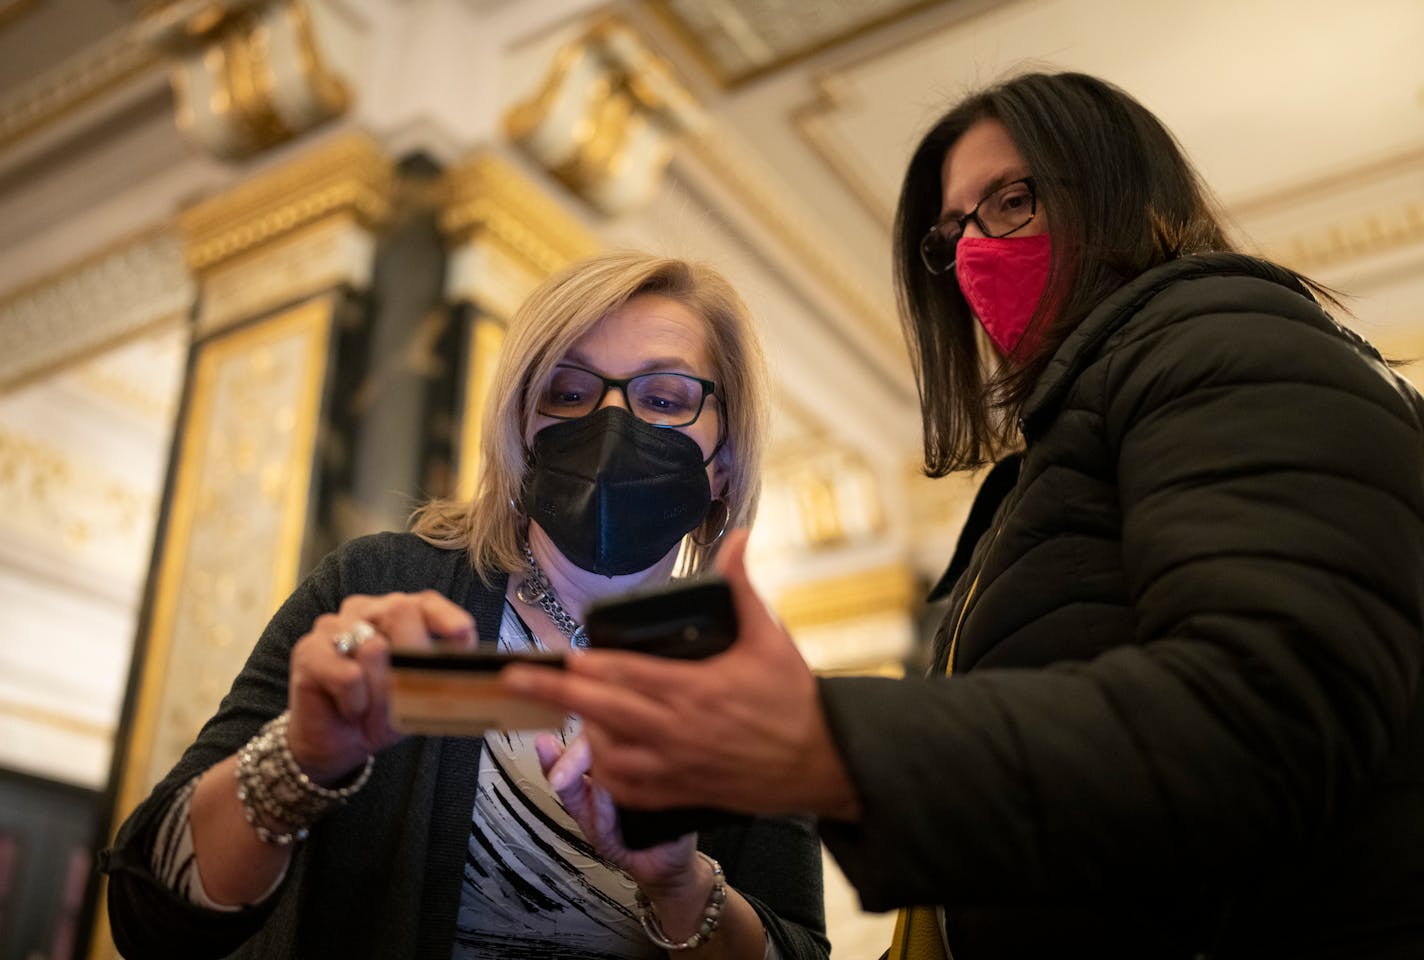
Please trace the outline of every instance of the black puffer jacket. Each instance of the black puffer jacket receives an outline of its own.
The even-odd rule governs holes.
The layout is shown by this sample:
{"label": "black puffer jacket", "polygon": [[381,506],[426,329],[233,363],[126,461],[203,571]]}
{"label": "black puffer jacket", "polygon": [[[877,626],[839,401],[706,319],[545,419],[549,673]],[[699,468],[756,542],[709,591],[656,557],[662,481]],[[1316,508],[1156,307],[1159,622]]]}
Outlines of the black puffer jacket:
{"label": "black puffer jacket", "polygon": [[931,680],[823,679],[824,708],[865,805],[860,824],[822,824],[826,841],[869,908],[944,903],[956,960],[1005,956],[1424,957],[1424,718],[1418,695],[1424,643],[1424,403],[1366,345],[1332,321],[1286,271],[1240,255],[1187,257],[1147,273],[1108,298],[1061,347],[1026,408],[1022,473],[953,593]]}

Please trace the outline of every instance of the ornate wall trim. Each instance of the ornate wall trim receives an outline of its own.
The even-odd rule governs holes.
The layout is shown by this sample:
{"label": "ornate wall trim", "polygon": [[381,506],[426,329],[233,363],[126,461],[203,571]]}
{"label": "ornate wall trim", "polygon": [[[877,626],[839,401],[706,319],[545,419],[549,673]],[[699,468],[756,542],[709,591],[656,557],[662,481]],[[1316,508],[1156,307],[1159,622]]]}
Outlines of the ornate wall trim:
{"label": "ornate wall trim", "polygon": [[203,337],[252,316],[342,284],[361,289],[368,284],[373,263],[375,231],[390,218],[396,184],[394,165],[373,139],[363,133],[353,132],[331,139],[284,164],[197,205],[180,215],[179,227],[186,241],[186,259],[203,287],[197,331]]}
{"label": "ornate wall trim", "polygon": [[438,191],[441,208],[439,225],[454,253],[446,293],[451,301],[474,303],[482,310],[507,318],[533,285],[570,262],[599,250],[600,242],[595,234],[561,207],[540,184],[493,151],[482,151],[447,172]]}
{"label": "ornate wall trim", "polygon": [[199,275],[228,260],[334,214],[349,213],[364,227],[373,228],[388,219],[394,180],[394,167],[374,139],[357,131],[327,141],[282,166],[197,205],[180,216],[179,227],[187,242],[187,261]]}
{"label": "ornate wall trim", "polygon": [[114,733],[113,726],[93,722],[64,711],[55,710],[34,704],[15,701],[0,697],[0,715],[31,725],[49,728],[55,731],[95,741],[106,750]]}
{"label": "ornate wall trim", "polygon": [[1424,243],[1424,144],[1418,144],[1368,162],[1233,203],[1228,209],[1232,216],[1261,234],[1264,255],[1304,272],[1318,272]]}
{"label": "ornate wall trim", "polygon": [[90,356],[146,332],[188,311],[196,293],[184,262],[181,239],[169,228],[149,229],[0,298],[0,392],[38,376]]}
{"label": "ornate wall trim", "polygon": [[1416,201],[1389,205],[1366,211],[1351,219],[1330,223],[1322,228],[1303,232],[1266,244],[1266,256],[1303,272],[1321,271],[1368,257],[1388,253],[1424,243],[1424,199]]}
{"label": "ornate wall trim", "polygon": [[914,643],[920,588],[911,570],[904,563],[897,562],[788,587],[778,595],[772,605],[794,637],[807,663],[819,673],[872,673],[896,676],[903,672],[903,661]]}
{"label": "ornate wall trim", "polygon": [[0,151],[5,149],[72,113],[77,109],[105,95],[151,68],[157,67],[161,59],[159,52],[149,45],[141,28],[133,27],[109,36],[0,98]]}

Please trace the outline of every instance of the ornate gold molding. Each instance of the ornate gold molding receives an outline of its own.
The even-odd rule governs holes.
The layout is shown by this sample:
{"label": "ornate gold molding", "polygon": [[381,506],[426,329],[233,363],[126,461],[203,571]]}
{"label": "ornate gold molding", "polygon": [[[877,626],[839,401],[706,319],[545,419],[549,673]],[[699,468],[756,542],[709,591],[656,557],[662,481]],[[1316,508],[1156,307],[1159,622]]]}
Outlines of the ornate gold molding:
{"label": "ornate gold molding", "polygon": [[395,176],[392,164],[372,138],[362,133],[348,133],[322,144],[285,165],[197,205],[180,216],[178,225],[187,242],[186,258],[193,271],[201,276],[226,262],[331,216],[349,215],[361,226],[372,230],[389,219]]}
{"label": "ornate gold molding", "polygon": [[[121,734],[126,742],[110,829],[115,829],[190,743],[237,673],[270,614],[296,584],[322,388],[325,379],[334,301],[320,297],[199,346],[160,558],[133,719]],[[101,910],[92,930],[90,960],[112,960],[118,956]]]}
{"label": "ornate gold molding", "polygon": [[513,107],[505,117],[507,135],[574,191],[606,214],[622,212],[644,204],[655,190],[670,159],[675,138],[705,124],[701,109],[667,62],[653,54],[633,30],[616,17],[604,17],[579,39],[560,50],[542,86],[531,98]]}
{"label": "ornate gold molding", "polygon": [[791,631],[890,614],[909,614],[918,603],[919,587],[913,572],[904,564],[891,564],[853,573],[789,587],[776,597],[773,606]]}
{"label": "ornate gold molding", "polygon": [[168,227],[146,229],[85,257],[55,273],[37,279],[0,298],[0,390],[12,388],[59,367],[72,364],[170,322],[190,309],[196,291],[183,260],[181,239]]}
{"label": "ornate gold molding", "polygon": [[1424,243],[1424,200],[1372,211],[1353,220],[1331,224],[1320,230],[1296,235],[1287,240],[1269,245],[1266,252],[1269,257],[1302,272],[1311,272],[1333,267],[1351,261]]}
{"label": "ornate gold molding", "polygon": [[785,542],[780,545],[788,549],[824,550],[867,540],[885,531],[885,514],[879,479],[858,451],[843,447],[827,447],[828,439],[814,440],[808,437],[785,444],[767,469],[765,501],[769,507],[773,504],[780,520],[771,526]]}
{"label": "ornate gold molding", "polygon": [[122,85],[160,62],[160,55],[146,41],[142,29],[129,28],[111,35],[17,88],[0,99],[0,151],[70,114],[77,109]]}
{"label": "ornate gold molding", "polygon": [[1251,218],[1287,211],[1305,202],[1314,202],[1325,196],[1363,185],[1376,184],[1397,176],[1415,174],[1424,169],[1424,143],[1341,170],[1293,184],[1285,188],[1264,192],[1231,204],[1230,210],[1234,217]]}
{"label": "ornate gold molding", "polygon": [[599,249],[600,244],[595,234],[560,207],[540,185],[492,151],[482,151],[445,173],[438,193],[441,206],[439,224],[451,247],[471,244],[496,246],[504,254],[541,277]]}
{"label": "ornate gold molding", "polygon": [[1346,207],[1350,212],[1346,217],[1321,217],[1328,222],[1303,228],[1293,227],[1265,239],[1262,245],[1267,256],[1300,271],[1319,271],[1363,258],[1391,252],[1424,243],[1424,192],[1418,188],[1418,176],[1424,169],[1424,145],[1416,145],[1376,159],[1231,204],[1229,209],[1232,217],[1242,222],[1270,223],[1272,218],[1297,219],[1300,209],[1323,209]]}

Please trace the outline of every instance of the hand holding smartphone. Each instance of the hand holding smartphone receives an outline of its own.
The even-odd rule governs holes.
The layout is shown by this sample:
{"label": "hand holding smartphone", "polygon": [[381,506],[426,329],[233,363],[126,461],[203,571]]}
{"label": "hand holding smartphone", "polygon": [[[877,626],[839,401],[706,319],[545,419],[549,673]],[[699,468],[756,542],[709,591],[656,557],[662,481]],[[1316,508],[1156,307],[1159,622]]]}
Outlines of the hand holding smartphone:
{"label": "hand holding smartphone", "polygon": [[[598,603],[587,611],[584,625],[593,647],[625,650],[685,660],[703,659],[725,651],[737,637],[737,620],[730,588],[722,578],[708,578],[645,591],[640,591]],[[618,812],[623,841],[631,849],[642,849],[671,841],[686,833],[746,819],[745,815],[706,807],[686,807],[652,810],[619,805]]]}

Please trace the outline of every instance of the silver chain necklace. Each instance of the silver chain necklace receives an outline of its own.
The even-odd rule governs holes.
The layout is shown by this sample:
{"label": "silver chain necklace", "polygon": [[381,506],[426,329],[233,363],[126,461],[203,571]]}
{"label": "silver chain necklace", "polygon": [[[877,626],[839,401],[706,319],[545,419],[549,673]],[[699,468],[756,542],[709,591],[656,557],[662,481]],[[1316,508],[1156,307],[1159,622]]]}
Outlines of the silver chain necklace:
{"label": "silver chain necklace", "polygon": [[522,546],[529,573],[516,589],[516,596],[523,603],[540,607],[548,616],[574,647],[587,648],[590,644],[586,631],[564,608],[559,601],[547,576],[537,562],[527,541]]}

